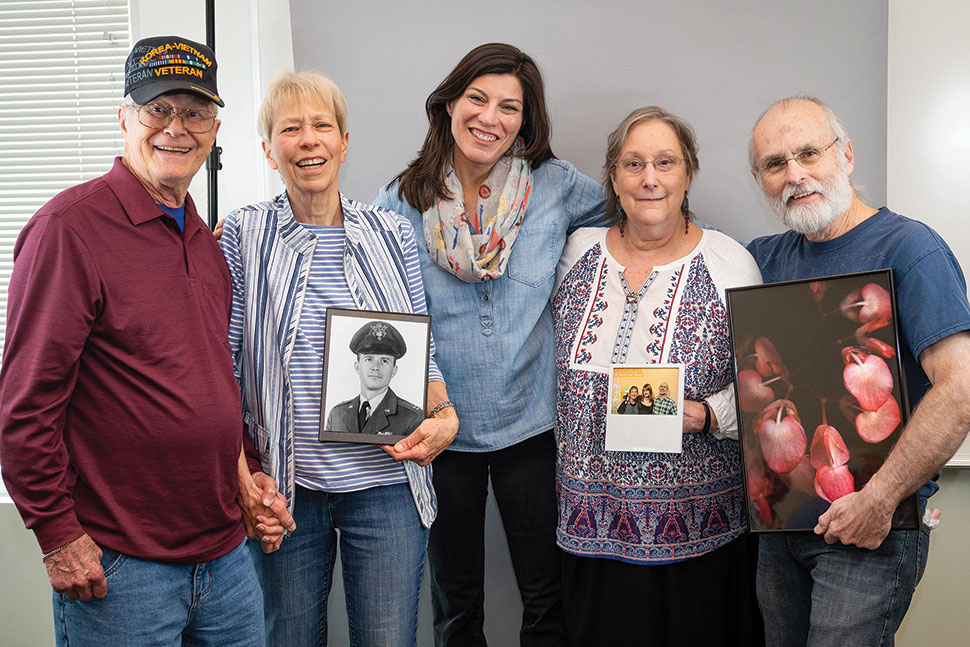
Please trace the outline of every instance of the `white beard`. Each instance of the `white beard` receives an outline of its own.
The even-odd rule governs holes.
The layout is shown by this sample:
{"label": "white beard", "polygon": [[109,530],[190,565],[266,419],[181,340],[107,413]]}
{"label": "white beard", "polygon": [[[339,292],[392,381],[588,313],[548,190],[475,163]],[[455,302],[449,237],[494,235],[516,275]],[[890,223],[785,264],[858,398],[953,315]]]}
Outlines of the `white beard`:
{"label": "white beard", "polygon": [[[797,185],[786,186],[780,195],[767,197],[770,206],[779,216],[785,226],[801,234],[813,234],[820,231],[832,223],[848,210],[852,202],[853,192],[848,175],[844,171],[844,165],[839,172],[826,181],[819,182],[807,180]],[[793,196],[815,191],[822,198],[812,204],[802,205],[789,205],[788,200]]]}

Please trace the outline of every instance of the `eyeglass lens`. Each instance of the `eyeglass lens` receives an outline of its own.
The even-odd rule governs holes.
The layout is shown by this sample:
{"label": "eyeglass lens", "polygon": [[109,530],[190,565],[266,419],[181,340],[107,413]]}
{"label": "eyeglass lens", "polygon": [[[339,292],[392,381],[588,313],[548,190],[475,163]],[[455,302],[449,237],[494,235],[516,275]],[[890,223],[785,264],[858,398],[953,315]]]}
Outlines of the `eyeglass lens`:
{"label": "eyeglass lens", "polygon": [[630,175],[637,175],[642,174],[648,164],[653,166],[656,171],[660,173],[667,173],[672,171],[678,167],[682,161],[680,158],[672,156],[661,156],[648,161],[637,158],[633,158],[621,161],[618,166],[626,173]]}
{"label": "eyeglass lens", "polygon": [[177,116],[181,119],[183,125],[187,131],[195,133],[204,133],[210,131],[214,125],[215,119],[212,114],[204,110],[192,108],[178,109],[163,103],[152,103],[141,106],[138,111],[140,122],[147,127],[157,129],[165,128]]}
{"label": "eyeglass lens", "polygon": [[789,161],[794,161],[803,168],[809,168],[814,166],[822,160],[824,154],[840,139],[837,137],[833,142],[821,149],[815,148],[807,148],[788,158],[782,158],[780,157],[768,160],[761,169],[762,174],[771,176],[778,175],[787,169]]}

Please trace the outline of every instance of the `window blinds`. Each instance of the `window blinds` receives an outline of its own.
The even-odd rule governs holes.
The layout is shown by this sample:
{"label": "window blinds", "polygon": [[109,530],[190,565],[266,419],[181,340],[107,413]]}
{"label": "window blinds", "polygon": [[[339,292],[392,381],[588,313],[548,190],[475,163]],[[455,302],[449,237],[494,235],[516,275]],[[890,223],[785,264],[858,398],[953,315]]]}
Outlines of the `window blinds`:
{"label": "window blinds", "polygon": [[122,139],[115,114],[124,92],[124,65],[130,47],[128,0],[33,0],[22,2],[3,0],[0,4],[0,351],[5,333],[7,288],[13,264],[13,247],[20,230],[35,211],[60,190],[101,175],[110,168],[113,157],[121,153]]}

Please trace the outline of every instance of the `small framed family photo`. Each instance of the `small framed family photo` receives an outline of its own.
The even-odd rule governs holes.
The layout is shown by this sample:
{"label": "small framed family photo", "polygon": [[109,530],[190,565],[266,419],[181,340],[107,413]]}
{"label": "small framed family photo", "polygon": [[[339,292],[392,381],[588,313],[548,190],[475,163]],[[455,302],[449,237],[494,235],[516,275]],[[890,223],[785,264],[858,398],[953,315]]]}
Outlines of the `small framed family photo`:
{"label": "small framed family photo", "polygon": [[628,451],[678,453],[682,452],[683,420],[683,368],[676,364],[653,364],[647,365],[613,364],[610,368],[609,393],[605,445],[607,451]]}
{"label": "small framed family photo", "polygon": [[[904,375],[900,362],[895,295],[891,270],[884,270],[726,290],[734,353],[736,393],[750,527],[753,532],[813,530],[820,515],[838,498],[860,490],[883,464],[910,416]],[[911,529],[919,527],[916,495],[907,498],[897,507],[892,528]]]}
{"label": "small framed family photo", "polygon": [[322,385],[320,441],[330,441],[381,444],[393,444],[413,432],[426,416],[430,337],[430,315],[329,308],[326,315],[325,353]]}

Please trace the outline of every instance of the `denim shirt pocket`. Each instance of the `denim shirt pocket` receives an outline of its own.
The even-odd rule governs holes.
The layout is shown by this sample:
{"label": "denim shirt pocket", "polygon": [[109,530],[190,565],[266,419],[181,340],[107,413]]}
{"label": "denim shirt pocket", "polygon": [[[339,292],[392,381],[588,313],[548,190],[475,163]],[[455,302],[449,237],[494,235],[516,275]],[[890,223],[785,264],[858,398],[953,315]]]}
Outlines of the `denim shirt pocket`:
{"label": "denim shirt pocket", "polygon": [[563,249],[565,234],[563,227],[555,223],[530,224],[525,222],[516,239],[509,259],[508,274],[509,278],[534,288],[542,286],[552,278]]}

